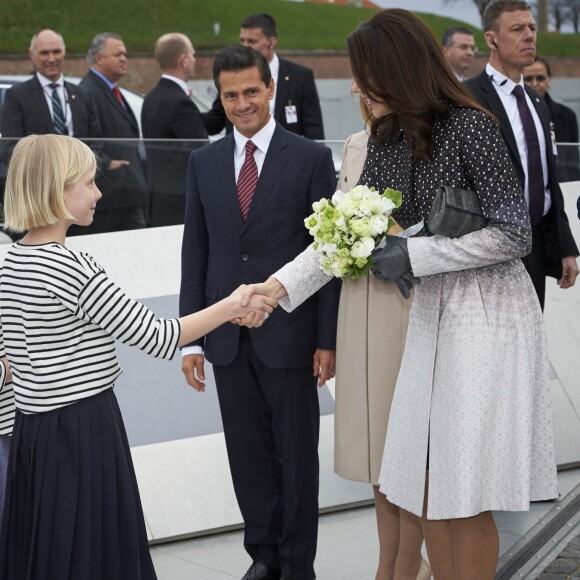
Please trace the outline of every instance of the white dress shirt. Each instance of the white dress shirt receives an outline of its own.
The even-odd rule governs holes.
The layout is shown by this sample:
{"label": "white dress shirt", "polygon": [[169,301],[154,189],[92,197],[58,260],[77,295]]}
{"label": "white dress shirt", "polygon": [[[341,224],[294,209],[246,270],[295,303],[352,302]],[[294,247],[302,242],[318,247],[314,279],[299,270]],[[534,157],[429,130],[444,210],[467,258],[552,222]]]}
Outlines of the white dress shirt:
{"label": "white dress shirt", "polygon": [[[276,127],[276,123],[271,115],[268,123],[259,131],[250,138],[244,136],[234,126],[233,133],[235,142],[234,149],[234,160],[235,178],[236,184],[245,159],[245,149],[247,141],[251,140],[256,146],[254,153],[254,157],[258,171],[258,176],[260,175],[268,149]],[[192,354],[203,354],[203,347],[196,345],[194,346],[187,346],[182,348],[182,357]]]}
{"label": "white dress shirt", "polygon": [[[524,194],[529,208],[528,164],[527,159],[527,146],[523,127],[517,105],[516,97],[512,93],[516,83],[498,71],[488,63],[486,67],[486,71],[503,105],[509,120],[516,140],[521,162],[525,175],[525,183]],[[546,149],[546,140],[542,124],[531,99],[525,90],[522,77],[517,85],[522,86],[529,109],[532,115],[538,136],[542,165],[543,178],[545,186],[544,209],[545,216],[551,205],[551,195],[548,186],[548,167]]]}
{"label": "white dress shirt", "polygon": [[42,87],[50,112],[51,118],[53,118],[52,99],[52,94],[53,90],[49,85],[55,82],[59,85],[57,92],[61,101],[62,108],[65,116],[65,123],[69,136],[74,136],[74,130],[71,112],[67,93],[64,86],[64,78],[62,74],[56,82],[49,79],[37,72],[36,75]]}
{"label": "white dress shirt", "polygon": [[274,82],[274,92],[273,97],[270,102],[270,112],[272,116],[274,116],[275,110],[275,105],[277,93],[279,72],[280,66],[280,62],[278,57],[276,53],[274,53],[272,61],[269,62],[270,69],[272,78]]}

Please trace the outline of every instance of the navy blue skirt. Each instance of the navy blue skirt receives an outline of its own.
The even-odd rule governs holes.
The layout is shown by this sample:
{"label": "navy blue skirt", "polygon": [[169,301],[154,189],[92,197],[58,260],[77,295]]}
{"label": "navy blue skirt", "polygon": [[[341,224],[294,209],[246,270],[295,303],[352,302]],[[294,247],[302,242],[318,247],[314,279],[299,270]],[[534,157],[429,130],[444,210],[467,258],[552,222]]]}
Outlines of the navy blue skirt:
{"label": "navy blue skirt", "polygon": [[156,576],[150,555],[142,509],[128,441],[118,404],[112,388],[74,404],[46,413],[27,415],[17,412],[9,460],[4,513],[0,535],[0,580],[155,580]]}

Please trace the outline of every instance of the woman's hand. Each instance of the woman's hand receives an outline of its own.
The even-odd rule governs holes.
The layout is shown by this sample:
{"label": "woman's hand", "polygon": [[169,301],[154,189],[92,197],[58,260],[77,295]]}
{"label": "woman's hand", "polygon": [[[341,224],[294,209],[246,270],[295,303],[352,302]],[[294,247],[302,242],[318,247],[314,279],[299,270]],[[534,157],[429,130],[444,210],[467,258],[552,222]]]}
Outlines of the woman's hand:
{"label": "woman's hand", "polygon": [[[250,303],[253,296],[258,295],[268,297],[276,301],[280,298],[287,295],[286,290],[283,285],[274,278],[270,278],[265,282],[256,284],[242,285],[231,294],[238,297],[242,306],[246,306]],[[265,316],[260,317],[255,312],[251,312],[246,316],[232,320],[232,322],[242,326],[255,327],[260,326],[269,317]]]}
{"label": "woman's hand", "polygon": [[384,247],[377,249],[372,253],[373,273],[378,280],[395,282],[397,286],[404,298],[410,298],[410,291],[414,284],[420,283],[420,279],[413,276],[411,266],[407,245],[407,239],[394,236],[386,236]]}

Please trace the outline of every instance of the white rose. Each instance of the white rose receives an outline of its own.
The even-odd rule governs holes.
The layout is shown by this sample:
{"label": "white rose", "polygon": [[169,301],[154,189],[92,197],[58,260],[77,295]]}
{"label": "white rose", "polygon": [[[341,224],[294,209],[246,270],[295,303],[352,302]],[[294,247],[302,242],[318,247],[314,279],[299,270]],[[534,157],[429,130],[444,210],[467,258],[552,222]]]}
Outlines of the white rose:
{"label": "white rose", "polygon": [[332,199],[332,201],[335,207],[346,199],[347,196],[348,195],[340,190],[338,190],[333,194]]}
{"label": "white rose", "polygon": [[350,225],[352,231],[356,234],[361,237],[369,237],[371,234],[369,218],[360,218],[362,219],[351,220]]}
{"label": "white rose", "polygon": [[385,232],[386,232],[388,225],[388,218],[380,213],[379,215],[375,215],[370,218],[370,228],[371,236],[375,237],[376,236]]}
{"label": "white rose", "polygon": [[350,255],[354,258],[366,258],[371,254],[375,246],[373,238],[366,237],[354,243],[351,249]]}

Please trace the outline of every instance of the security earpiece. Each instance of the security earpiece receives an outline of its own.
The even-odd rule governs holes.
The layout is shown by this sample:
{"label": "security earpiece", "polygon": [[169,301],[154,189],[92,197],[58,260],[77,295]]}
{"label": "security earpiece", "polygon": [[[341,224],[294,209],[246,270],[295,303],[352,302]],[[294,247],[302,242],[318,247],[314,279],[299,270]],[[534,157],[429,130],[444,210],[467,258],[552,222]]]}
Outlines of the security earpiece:
{"label": "security earpiece", "polygon": [[491,39],[491,44],[496,48],[498,48],[498,46],[494,38]]}

